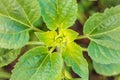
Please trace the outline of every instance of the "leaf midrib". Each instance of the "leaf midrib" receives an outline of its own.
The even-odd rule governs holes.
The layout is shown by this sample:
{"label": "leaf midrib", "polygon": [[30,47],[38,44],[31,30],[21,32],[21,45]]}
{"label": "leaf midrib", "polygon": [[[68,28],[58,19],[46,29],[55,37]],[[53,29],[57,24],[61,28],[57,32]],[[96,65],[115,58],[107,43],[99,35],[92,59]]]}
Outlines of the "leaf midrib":
{"label": "leaf midrib", "polygon": [[41,67],[47,59],[47,57],[51,54],[48,53],[40,65],[37,69],[35,73],[31,76],[29,80],[31,80],[38,72]]}
{"label": "leaf midrib", "polygon": [[[30,27],[33,27],[33,25],[31,24],[31,22],[29,21],[28,17],[24,9],[23,8],[17,0],[15,0],[19,5],[21,8],[23,10],[24,14],[28,22],[29,22],[30,25],[27,24],[19,20],[15,19],[14,17],[11,17],[9,14],[8,10],[6,8],[2,2],[3,5],[6,10],[7,11],[8,15],[5,15],[0,13],[1,16],[8,18],[18,23],[22,24],[22,25],[24,25],[30,28]],[[9,15],[9,16],[8,15]]]}
{"label": "leaf midrib", "polygon": [[92,34],[88,36],[90,37],[97,36],[109,33],[116,30],[120,29],[120,25],[119,27],[117,27],[108,31],[101,33],[93,34],[92,36]]}
{"label": "leaf midrib", "polygon": [[[56,79],[61,72],[62,68],[60,65],[59,73],[55,75],[57,76],[53,77]],[[50,55],[50,60],[52,63],[52,59]],[[48,79],[46,80],[51,80],[49,79],[50,75],[49,75]],[[51,72],[51,71],[50,69],[50,74],[53,74]],[[61,62],[60,61],[60,63],[61,63]],[[52,64],[51,65],[52,67]]]}
{"label": "leaf midrib", "polygon": [[32,27],[27,24],[23,23],[23,22],[16,19],[10,16],[4,15],[0,13],[0,16],[2,16],[10,19],[16,22],[26,26],[28,27]]}
{"label": "leaf midrib", "polygon": [[98,42],[95,41],[97,40],[92,39],[91,37],[90,40],[96,43],[97,44],[98,44],[107,48],[114,49],[115,50],[120,50],[120,49],[117,48],[117,49],[114,48],[109,46],[104,46],[106,45],[101,44]]}
{"label": "leaf midrib", "polygon": [[14,33],[10,32],[12,33],[8,32],[6,33],[1,31],[0,34],[12,34],[10,35],[20,34],[25,32],[29,32],[27,31],[31,30],[31,28],[30,28],[17,32],[12,32]]}
{"label": "leaf midrib", "polygon": [[[80,71],[81,70],[80,67],[79,63],[78,62],[75,58],[74,56],[73,56],[75,53],[72,55],[70,52],[70,55],[79,67]],[[81,73],[77,72],[77,73],[81,75]],[[72,67],[74,70],[73,66]],[[77,55],[75,55],[75,56],[76,56]],[[81,72],[82,72],[83,71],[81,71]]]}
{"label": "leaf midrib", "polygon": [[23,11],[26,18],[30,25],[30,27],[34,27],[33,26],[30,21],[24,9],[20,3],[16,0],[17,3],[19,4]]}

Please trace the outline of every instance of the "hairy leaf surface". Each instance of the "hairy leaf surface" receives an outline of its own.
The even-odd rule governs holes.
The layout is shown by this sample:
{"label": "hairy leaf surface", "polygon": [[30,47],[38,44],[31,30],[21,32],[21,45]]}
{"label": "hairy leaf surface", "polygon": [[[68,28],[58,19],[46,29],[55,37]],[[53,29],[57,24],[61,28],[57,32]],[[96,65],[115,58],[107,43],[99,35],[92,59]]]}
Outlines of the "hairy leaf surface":
{"label": "hairy leaf surface", "polygon": [[120,44],[119,46],[120,42],[120,6],[115,6],[117,7],[113,7],[109,9],[107,9],[103,12],[105,13],[97,13],[90,17],[85,24],[84,29],[84,34],[89,37],[89,38],[91,41],[90,46],[89,44],[88,50],[90,57],[95,61],[99,63],[108,64],[112,63],[116,63],[120,62],[120,53],[119,55],[120,49]]}
{"label": "hairy leaf surface", "polygon": [[[21,57],[19,61],[15,67],[15,70],[14,68],[12,76],[10,80],[56,80],[59,76],[61,74],[62,66],[63,62],[62,64],[62,57],[57,53],[49,54],[48,50],[46,49],[48,48],[42,47],[37,47],[35,48],[34,48],[29,51],[24,55]],[[18,74],[19,73],[21,74]]]}
{"label": "hairy leaf surface", "polygon": [[65,29],[73,25],[74,21],[76,20],[77,10],[77,5],[76,0],[39,0],[41,11],[42,16],[47,26],[50,30],[56,30],[58,28],[63,28]]}
{"label": "hairy leaf surface", "polygon": [[78,75],[82,77],[83,80],[88,80],[88,73],[89,75],[88,70],[88,66],[87,62],[83,56],[82,54],[82,50],[81,50],[80,46],[73,42],[72,42],[64,49],[62,55],[63,53],[63,57],[67,65],[72,67],[72,68]]}

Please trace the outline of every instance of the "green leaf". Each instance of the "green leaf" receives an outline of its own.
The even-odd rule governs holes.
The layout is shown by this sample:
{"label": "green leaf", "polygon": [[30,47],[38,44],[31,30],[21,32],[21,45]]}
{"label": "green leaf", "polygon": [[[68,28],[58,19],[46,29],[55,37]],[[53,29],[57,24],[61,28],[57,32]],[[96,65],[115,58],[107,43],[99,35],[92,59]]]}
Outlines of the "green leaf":
{"label": "green leaf", "polygon": [[1,47],[0,52],[0,67],[2,67],[9,64],[10,63],[16,59],[20,53],[20,49],[15,50],[11,50],[3,49]]}
{"label": "green leaf", "polygon": [[40,14],[39,10],[39,5],[37,0],[0,0],[0,16],[5,17],[16,22],[20,23],[29,27],[33,27],[31,26],[38,18],[39,20]]}
{"label": "green leaf", "polygon": [[[56,53],[51,54],[49,53],[47,48],[45,47],[39,47],[41,46],[34,48],[29,51],[19,59],[19,61],[15,67],[15,70],[14,68],[13,73],[10,80],[57,80],[57,79],[61,73],[63,64],[62,57],[61,58],[60,54]],[[18,74],[19,73],[21,74]]]}
{"label": "green leaf", "polygon": [[[0,31],[0,47],[5,48],[10,48],[8,49],[16,48],[14,49],[24,46],[29,39],[28,31],[30,27],[32,29],[34,28],[33,25],[36,20],[39,19],[40,15],[40,11],[38,1],[36,0],[0,0],[0,28],[1,26]],[[9,46],[6,46],[7,45]]]}
{"label": "green leaf", "polygon": [[107,64],[113,63],[117,63],[120,62],[120,53],[119,55],[120,49],[120,4],[119,6],[113,7],[109,9],[107,9],[103,12],[105,13],[97,13],[90,17],[86,22],[84,28],[84,33],[87,37],[88,36],[91,41],[90,46],[89,44],[88,51],[89,55],[92,59],[98,63]]}
{"label": "green leaf", "polygon": [[107,76],[111,76],[120,74],[120,63],[116,63],[108,64],[101,64],[94,62],[93,61],[93,65],[96,72],[103,75]]}
{"label": "green leaf", "polygon": [[88,73],[89,75],[88,70],[88,66],[87,62],[83,56],[82,54],[82,50],[81,50],[80,46],[73,42],[71,42],[68,46],[64,48],[62,55],[63,55],[64,60],[68,66],[71,66],[74,71],[80,76],[81,76],[83,80],[88,80]]}
{"label": "green leaf", "polygon": [[58,28],[63,28],[65,29],[73,25],[74,21],[76,20],[77,12],[77,5],[76,0],[39,0],[40,7],[41,9],[41,13],[44,20],[47,26],[50,30],[56,30]]}
{"label": "green leaf", "polygon": [[45,43],[46,45],[50,46],[54,46],[55,44],[55,38],[57,35],[56,31],[49,31],[45,32],[35,32],[35,34],[40,41]]}
{"label": "green leaf", "polygon": [[0,33],[0,47],[10,49],[14,49],[12,48],[17,49],[24,46],[28,41],[29,39],[29,35],[27,31],[22,31],[24,32],[10,34],[8,33],[9,34],[5,33]]}

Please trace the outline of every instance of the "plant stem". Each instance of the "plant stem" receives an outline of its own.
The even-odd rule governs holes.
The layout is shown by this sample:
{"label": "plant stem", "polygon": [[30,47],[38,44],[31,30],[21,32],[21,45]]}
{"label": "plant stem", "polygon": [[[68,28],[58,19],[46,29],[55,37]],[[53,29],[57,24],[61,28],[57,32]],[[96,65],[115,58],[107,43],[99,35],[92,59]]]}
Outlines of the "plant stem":
{"label": "plant stem", "polygon": [[84,39],[89,37],[86,35],[81,35],[77,37],[76,40],[79,39]]}
{"label": "plant stem", "polygon": [[45,44],[41,42],[28,42],[27,45],[39,45],[44,46]]}
{"label": "plant stem", "polygon": [[83,48],[82,46],[82,51],[83,51],[87,52],[87,48]]}
{"label": "plant stem", "polygon": [[31,27],[31,30],[34,30],[39,32],[43,32],[43,31],[35,27]]}
{"label": "plant stem", "polygon": [[49,52],[52,53],[55,49],[55,47],[52,47]]}

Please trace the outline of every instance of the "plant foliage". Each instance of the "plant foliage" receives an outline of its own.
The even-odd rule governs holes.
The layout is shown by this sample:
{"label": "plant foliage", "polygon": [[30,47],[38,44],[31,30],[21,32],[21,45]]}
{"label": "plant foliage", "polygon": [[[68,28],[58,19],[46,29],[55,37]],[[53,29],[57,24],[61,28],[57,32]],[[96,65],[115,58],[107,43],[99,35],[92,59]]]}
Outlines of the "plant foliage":
{"label": "plant foliage", "polygon": [[[96,71],[100,74],[106,75],[107,76],[116,75],[120,73],[120,68],[119,70],[120,64],[119,65],[120,59],[120,5],[107,9],[102,13],[96,13],[89,18],[86,22],[83,29],[84,35],[80,35],[76,32],[70,28],[75,22],[77,18],[78,13],[77,8],[78,8],[76,0],[0,0],[0,56],[0,67],[7,65],[16,59],[20,53],[21,48],[29,44],[33,45],[34,44],[38,44],[24,54],[20,58],[15,66],[11,76],[10,80],[66,80],[71,79],[69,80],[76,80],[70,75],[69,73],[69,78],[66,76],[65,71],[66,67],[71,67],[74,72],[80,76],[82,80],[89,80],[89,72],[87,60],[84,57],[82,52],[85,50],[83,47],[75,42],[76,39],[88,38],[90,41],[90,43],[87,49],[88,53],[88,54],[93,61],[93,64]],[[48,29],[48,31],[43,31],[38,28],[34,24],[39,21],[40,17],[42,17]],[[34,41],[31,42],[30,37],[31,39],[30,33],[32,29],[35,38],[39,39],[36,42]],[[81,80],[78,78],[77,80]]]}

